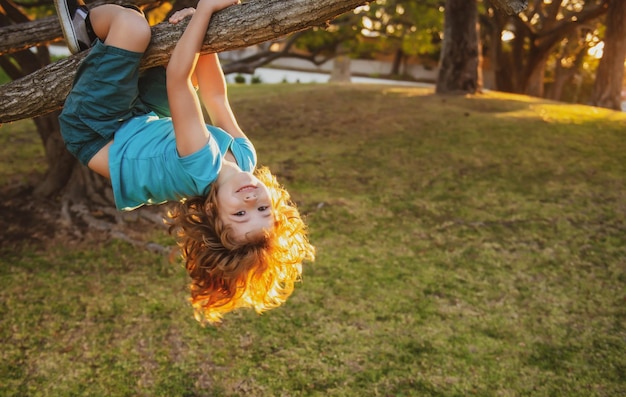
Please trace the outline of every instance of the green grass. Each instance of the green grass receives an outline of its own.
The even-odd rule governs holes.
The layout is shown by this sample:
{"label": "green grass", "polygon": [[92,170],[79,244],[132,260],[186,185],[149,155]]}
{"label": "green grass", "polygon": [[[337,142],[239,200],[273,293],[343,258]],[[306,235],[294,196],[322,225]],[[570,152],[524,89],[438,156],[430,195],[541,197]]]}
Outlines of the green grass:
{"label": "green grass", "polygon": [[[3,247],[0,259],[0,395],[63,396],[611,396],[624,395],[626,382],[626,114],[497,93],[468,97],[439,97],[427,89],[339,85],[260,85],[231,87],[232,102],[241,123],[257,147],[260,162],[275,171],[307,215],[312,241],[318,249],[317,261],[305,266],[304,279],[285,306],[259,316],[248,310],[230,314],[219,328],[201,328],[194,320],[186,299],[186,281],[183,268],[117,241],[68,250],[60,247],[44,251]],[[6,151],[0,172],[0,182],[12,181],[32,171],[32,161],[21,155],[16,160]],[[2,142],[20,137],[33,126],[24,121],[24,130],[0,128]]]}
{"label": "green grass", "polygon": [[25,120],[20,122],[5,124],[0,126],[0,173],[0,186],[5,186],[19,184],[27,184],[30,179],[44,173],[47,168],[44,157],[44,149],[32,120]]}

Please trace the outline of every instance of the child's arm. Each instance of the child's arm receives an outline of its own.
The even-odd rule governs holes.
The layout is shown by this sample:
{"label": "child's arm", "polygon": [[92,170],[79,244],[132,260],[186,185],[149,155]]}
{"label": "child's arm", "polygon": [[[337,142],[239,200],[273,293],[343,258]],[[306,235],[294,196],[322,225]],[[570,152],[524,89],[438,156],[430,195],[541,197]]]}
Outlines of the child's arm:
{"label": "child's arm", "polygon": [[199,89],[200,96],[211,119],[212,124],[223,129],[229,133],[234,137],[246,137],[238,124],[228,101],[226,82],[217,54],[214,53],[200,56],[195,71]]}
{"label": "child's arm", "polygon": [[189,155],[201,149],[207,142],[209,136],[202,114],[200,103],[192,84],[192,75],[198,61],[199,54],[212,14],[235,3],[233,0],[200,0],[195,11],[185,31],[176,45],[167,67],[167,91],[176,139],[177,150],[180,156]]}

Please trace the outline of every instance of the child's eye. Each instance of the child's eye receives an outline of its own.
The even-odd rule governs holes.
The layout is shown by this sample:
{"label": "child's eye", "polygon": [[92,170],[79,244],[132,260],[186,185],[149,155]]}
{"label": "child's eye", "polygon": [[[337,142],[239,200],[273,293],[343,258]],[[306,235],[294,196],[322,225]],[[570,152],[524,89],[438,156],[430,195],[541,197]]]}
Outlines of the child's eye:
{"label": "child's eye", "polygon": [[233,214],[235,216],[244,216],[246,212],[244,211],[240,211]]}
{"label": "child's eye", "polygon": [[262,206],[258,208],[258,211],[262,212],[268,209],[270,207],[266,206]]}

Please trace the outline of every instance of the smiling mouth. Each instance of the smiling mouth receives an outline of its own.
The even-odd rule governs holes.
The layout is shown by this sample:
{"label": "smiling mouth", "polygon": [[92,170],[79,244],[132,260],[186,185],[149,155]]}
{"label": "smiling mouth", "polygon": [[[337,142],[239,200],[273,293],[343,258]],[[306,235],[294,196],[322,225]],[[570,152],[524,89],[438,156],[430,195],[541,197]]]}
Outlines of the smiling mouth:
{"label": "smiling mouth", "polygon": [[252,185],[247,185],[242,187],[236,191],[237,193],[242,192],[253,190],[257,189],[257,187]]}

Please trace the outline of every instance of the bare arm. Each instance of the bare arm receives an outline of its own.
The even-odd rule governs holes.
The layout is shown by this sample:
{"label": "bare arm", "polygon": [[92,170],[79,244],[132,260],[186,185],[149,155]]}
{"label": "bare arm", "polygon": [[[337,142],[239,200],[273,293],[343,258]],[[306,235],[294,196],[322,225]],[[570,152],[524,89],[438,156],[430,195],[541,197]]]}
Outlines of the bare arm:
{"label": "bare arm", "polygon": [[[200,0],[195,12],[187,11],[193,15],[185,31],[176,45],[167,68],[167,91],[176,139],[176,144],[179,155],[184,156],[189,155],[201,149],[207,142],[209,135],[202,114],[200,102],[195,92],[192,82],[192,78],[199,56],[199,52],[211,18],[212,14],[235,3],[233,0]],[[198,78],[200,84],[200,76]]]}
{"label": "bare arm", "polygon": [[200,56],[196,68],[196,73],[199,89],[200,96],[211,119],[212,124],[223,129],[229,133],[234,137],[246,137],[238,124],[236,119],[233,113],[228,100],[226,82],[224,76],[217,54],[214,53]]}

